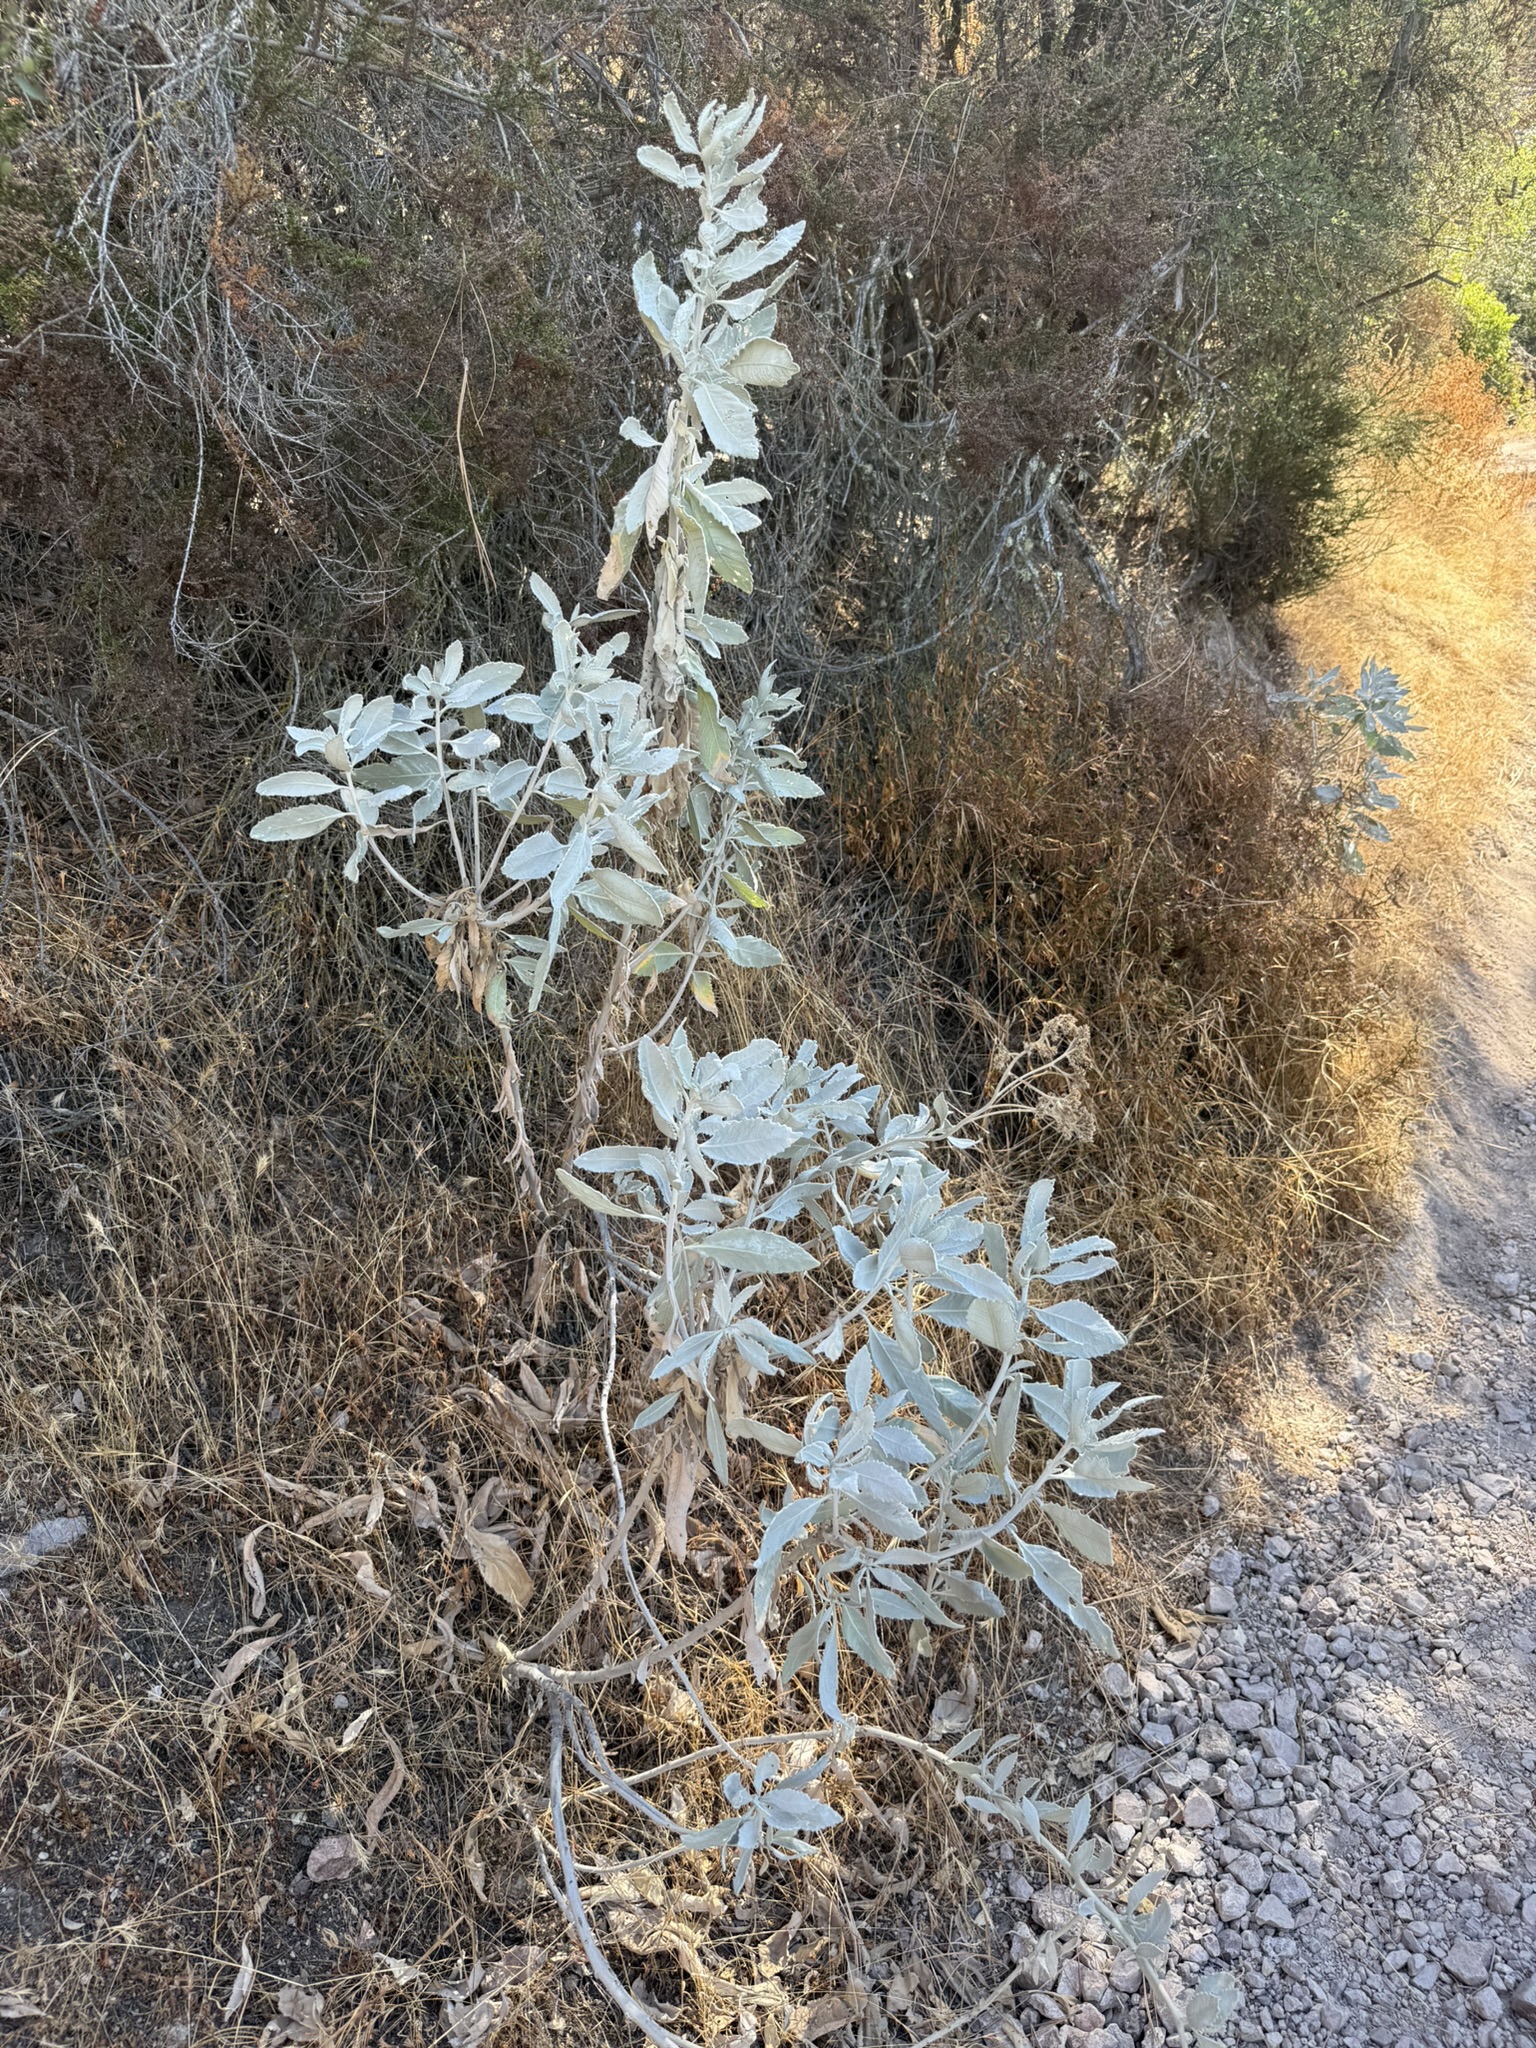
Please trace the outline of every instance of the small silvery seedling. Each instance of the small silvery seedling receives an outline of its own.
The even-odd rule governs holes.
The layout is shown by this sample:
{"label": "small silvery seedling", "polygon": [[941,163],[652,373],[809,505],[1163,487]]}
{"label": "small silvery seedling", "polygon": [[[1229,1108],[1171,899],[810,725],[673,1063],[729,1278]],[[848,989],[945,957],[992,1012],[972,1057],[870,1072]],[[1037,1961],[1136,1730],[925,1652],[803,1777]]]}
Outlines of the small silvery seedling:
{"label": "small silvery seedling", "polygon": [[1339,671],[1336,667],[1320,675],[1309,668],[1306,686],[1296,691],[1269,693],[1273,705],[1298,708],[1310,721],[1315,753],[1320,756],[1311,795],[1321,804],[1338,808],[1343,827],[1342,860],[1353,873],[1365,871],[1359,840],[1389,843],[1391,833],[1378,814],[1397,810],[1400,800],[1386,785],[1400,778],[1401,771],[1386,764],[1392,761],[1410,762],[1415,758],[1403,735],[1421,729],[1412,722],[1406,687],[1394,672],[1371,657],[1363,665],[1354,690],[1338,688]]}
{"label": "small silvery seedling", "polygon": [[[1160,2012],[1188,2036],[1219,2027],[1231,2003],[1214,1980],[1182,2006],[1159,1972],[1172,1914],[1147,1902],[1164,1873],[1146,1873],[1116,1906],[1088,1805],[1057,1807],[1024,1779],[1017,1739],[922,1742],[851,1710],[853,1666],[892,1686],[945,1635],[1005,1619],[1007,1586],[1032,1586],[1106,1654],[1114,1645],[1074,1559],[1110,1566],[1111,1541],[1091,1505],[1141,1488],[1130,1467],[1147,1431],[1093,1367],[1126,1341],[1075,1289],[1115,1263],[1104,1238],[1050,1239],[1051,1182],[1035,1183],[1011,1232],[952,1189],[942,1158],[975,1142],[947,1102],[903,1112],[852,1068],[760,1037],[727,1051],[694,1049],[679,1008],[714,1014],[713,964],[763,968],[780,956],[752,927],[766,855],[800,843],[777,806],[819,793],[779,730],[797,701],[766,672],[728,707],[714,666],[746,633],[713,605],[716,584],[751,591],[745,537],[767,490],[724,466],[759,454],[755,390],[787,384],[796,365],[774,328],[797,226],[770,235],[762,184],[773,153],[745,163],[764,104],[707,105],[692,126],[671,98],[663,104],[675,149],[643,148],[643,165],[699,202],[700,226],[672,287],[648,252],[634,267],[635,304],[673,379],[658,432],[629,417],[620,432],[649,459],[616,510],[594,610],[566,609],[544,580],[528,579],[552,647],[548,677],[535,690],[515,664],[466,661],[457,644],[385,698],[354,698],[290,737],[305,766],[261,783],[262,795],[295,800],[253,828],[267,842],[349,833],[348,878],[373,861],[412,913],[385,933],[424,942],[441,988],[467,996],[500,1032],[517,1158],[535,1210],[563,1196],[595,1217],[607,1269],[607,1363],[597,1415],[613,1495],[603,1581],[621,1574],[647,1648],[631,1663],[574,1673],[508,1650],[508,1678],[535,1688],[549,1718],[549,1806],[533,1840],[595,1976],[634,2025],[666,2048],[680,2039],[626,1987],[601,1950],[569,1834],[571,1767],[645,1819],[673,1854],[720,1854],[740,1892],[763,1866],[814,1859],[844,1819],[832,1795],[858,1747],[886,1745],[922,1757],[984,1828],[1012,1830],[1045,1857],[1142,1962]],[[681,1561],[697,1489],[755,1474],[758,1539],[743,1592],[688,1641],[731,1625],[761,1682],[808,1688],[790,1729],[747,1737],[714,1721],[683,1653],[655,1618],[629,1551],[629,1476],[614,1428],[621,1294],[635,1299],[649,1384],[627,1433],[636,1461],[664,1475],[664,1541]],[[717,1811],[685,1816],[651,1799],[610,1761],[598,1713],[608,1681],[665,1664],[697,1714],[711,1746],[644,1774],[648,1780],[720,1758]],[[524,1127],[515,1049],[557,974],[592,1022],[574,1092],[577,1136],[546,1159]],[[594,1143],[604,1065],[633,1059],[655,1139]],[[633,671],[622,591],[643,541],[656,552],[643,639]],[[626,1043],[622,1025],[635,982],[660,987],[650,1030]],[[778,1386],[795,1388],[791,1429],[761,1413]],[[609,960],[593,977],[573,931],[605,939]]]}

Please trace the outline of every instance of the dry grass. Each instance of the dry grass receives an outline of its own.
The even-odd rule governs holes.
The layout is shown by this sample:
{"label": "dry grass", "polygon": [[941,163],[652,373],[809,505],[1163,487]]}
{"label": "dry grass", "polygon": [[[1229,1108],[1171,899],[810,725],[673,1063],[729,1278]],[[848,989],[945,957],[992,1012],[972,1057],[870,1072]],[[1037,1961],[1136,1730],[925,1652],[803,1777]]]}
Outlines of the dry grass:
{"label": "dry grass", "polygon": [[1055,1010],[1071,1011],[1091,1028],[1093,1136],[1047,1136],[1028,1122],[997,1130],[993,1171],[1017,1185],[1035,1169],[1059,1170],[1077,1217],[1121,1245],[1125,1312],[1178,1348],[1187,1385],[1191,1356],[1222,1346],[1242,1364],[1246,1342],[1314,1294],[1325,1247],[1349,1256],[1386,1225],[1420,1073],[1405,961],[1394,943],[1380,891],[1355,889],[1341,871],[1327,820],[1304,802],[1297,734],[1269,713],[1251,677],[1214,635],[1214,656],[1169,633],[1155,650],[1151,682],[1128,698],[1085,648],[1034,674],[992,673],[974,649],[942,666],[933,689],[901,704],[868,706],[836,756],[845,844],[855,860],[889,878],[913,949],[965,992],[939,1024],[953,1071],[976,1093],[1005,1045]]}
{"label": "dry grass", "polygon": [[1529,469],[1505,466],[1509,431],[1502,403],[1485,389],[1475,363],[1453,354],[1404,388],[1398,401],[1426,423],[1414,454],[1405,465],[1364,479],[1377,508],[1356,535],[1350,561],[1320,594],[1284,608],[1281,621],[1299,659],[1319,669],[1339,664],[1348,674],[1372,653],[1406,679],[1423,731],[1414,742],[1418,760],[1400,789],[1404,812],[1394,828],[1395,849],[1378,863],[1387,887],[1442,923],[1455,912],[1457,880],[1465,870],[1475,835],[1496,810],[1508,739],[1522,713],[1523,689],[1531,677],[1531,591],[1536,568],[1536,531],[1529,513],[1532,485]]}
{"label": "dry grass", "polygon": [[[491,1101],[491,1052],[372,939],[372,908],[331,880],[284,879],[256,865],[237,834],[253,767],[221,701],[185,706],[176,734],[137,737],[154,775],[114,750],[114,786],[53,743],[16,737],[1,792],[11,854],[0,975],[3,1525],[83,1512],[91,1533],[68,1557],[0,1584],[1,1903],[11,1981],[38,1998],[48,2043],[254,2044],[285,1983],[319,1990],[333,2048],[443,2040],[474,1964],[501,1970],[500,2044],[613,2038],[617,2022],[588,1986],[529,1849],[541,1802],[542,1732],[527,1695],[502,1685],[503,1653],[563,1626],[559,1653],[585,1666],[640,1648],[626,1603],[591,1578],[612,1509],[584,1419],[596,1352],[570,1245],[567,1310],[531,1345],[520,1312],[530,1254]],[[1248,670],[1271,652],[1162,630],[1143,693],[1117,694],[1118,653],[1084,634],[1038,674],[992,671],[976,646],[946,655],[937,689],[867,706],[822,737],[839,786],[825,884],[782,915],[813,971],[770,992],[775,1015],[908,1088],[978,1094],[1004,1054],[1064,1006],[1094,1027],[1096,1136],[1025,1117],[1000,1123],[977,1172],[1005,1204],[1040,1170],[1126,1247],[1125,1303],[1148,1313],[1134,1371],[1181,1398],[1160,1469],[1174,1501],[1207,1485],[1233,1393],[1253,1392],[1252,1430],[1289,1400],[1256,1348],[1277,1311],[1324,1295],[1388,1226],[1423,1081],[1422,921],[1488,804],[1529,559],[1515,491],[1486,467],[1492,429],[1474,408],[1392,497],[1338,594],[1339,655],[1373,651],[1402,668],[1430,725],[1400,842],[1363,891],[1343,881],[1321,823],[1300,804],[1290,736],[1262,711]],[[999,1944],[984,1903],[1000,1880],[921,1776],[864,1763],[835,1793],[852,1817],[831,1857],[734,1905],[703,1858],[667,1873],[668,1890],[602,1907],[609,1948],[641,1993],[701,2036],[739,2037],[743,1988],[766,1986],[762,2039],[829,2038],[855,1979],[877,1992],[897,2039],[943,2026],[996,1983]],[[1026,1654],[1022,1630],[955,1648],[896,1703],[914,1732],[970,1654],[1044,1770],[1092,1775],[1105,1722],[1059,1636]],[[674,1630],[706,1620],[739,1584],[755,1483],[746,1467],[697,1498],[686,1566],[660,1562],[650,1595]],[[515,1614],[457,1553],[454,1495],[496,1478],[536,1589]],[[659,1683],[610,1689],[604,1726],[617,1761],[640,1770],[692,1747],[686,1711]],[[1143,1535],[1142,1567],[1104,1594],[1130,1642],[1177,1596],[1178,1519]],[[708,1694],[739,1728],[758,1727],[771,1702],[724,1650],[701,1663]],[[307,1882],[314,1842],[341,1832],[365,1843],[367,1867],[344,1882]],[[585,1853],[644,1849],[619,1809],[583,1800]],[[1287,618],[1303,652],[1324,656],[1320,604]],[[256,1971],[245,2007],[222,2018],[245,1947]],[[89,758],[101,734],[60,720],[44,718]],[[713,1780],[695,1767],[677,1791],[702,1812]],[[186,850],[121,794],[140,789]],[[575,1403],[565,1430],[546,1413],[563,1386]],[[242,1645],[267,1648],[220,1687]],[[722,982],[727,1029],[747,1016]]]}
{"label": "dry grass", "polygon": [[[506,1652],[551,1637],[553,1655],[585,1668],[644,1649],[628,1599],[594,1575],[614,1514],[592,1429],[593,1319],[580,1310],[574,1244],[557,1257],[568,1304],[536,1342],[521,1320],[529,1258],[503,1133],[487,1116],[494,1063],[467,1020],[426,996],[426,972],[390,973],[362,905],[333,881],[263,877],[205,788],[175,826],[222,892],[233,947],[226,979],[209,902],[139,815],[55,749],[17,747],[7,791],[16,848],[0,984],[5,1093],[2,1526],[83,1513],[91,1532],[68,1556],[1,1583],[0,1896],[11,1980],[44,2007],[47,2042],[254,2043],[287,1984],[320,1992],[332,2048],[451,2039],[451,1987],[481,1965],[507,1979],[494,2040],[612,2039],[617,2021],[587,1980],[534,1861],[547,1739],[535,1697],[502,1682]],[[998,1974],[995,1930],[975,1920],[976,1849],[921,1774],[870,1758],[836,1789],[851,1816],[834,1858],[764,1879],[739,1907],[702,1855],[665,1869],[666,1889],[598,1910],[608,1947],[640,1994],[696,2036],[732,2035],[754,1996],[763,2040],[811,2039],[838,2019],[854,1978],[890,1996],[914,2039],[984,1997]],[[636,1524],[650,1601],[672,1635],[708,1619],[740,1586],[762,1483],[740,1460],[729,1491],[706,1477],[693,1507],[687,1565],[661,1558],[655,1499]],[[1017,1654],[995,1677],[1049,1774],[1097,1725],[1068,1645]],[[603,1736],[617,1765],[635,1772],[689,1752],[698,1733],[666,1685],[607,1687]],[[458,1546],[454,1496],[493,1481],[536,1590],[520,1614],[489,1590]],[[741,1731],[781,1711],[730,1650],[696,1665],[706,1698]],[[573,1819],[579,1856],[646,1855],[646,1829],[588,1786]],[[905,1690],[897,1725],[923,1734],[932,1693],[956,1682],[971,1647],[959,1642]],[[339,1833],[365,1844],[367,1868],[340,1882],[307,1882],[314,1843]],[[713,1817],[717,1767],[677,1774],[684,1811]],[[784,1003],[815,1029],[835,1023],[825,993],[799,988]],[[246,1949],[256,1972],[244,2011],[222,2018]],[[574,1400],[564,1429],[547,1412],[564,1387]],[[647,1397],[632,1374],[618,1418]],[[113,831],[91,832],[93,790]]]}

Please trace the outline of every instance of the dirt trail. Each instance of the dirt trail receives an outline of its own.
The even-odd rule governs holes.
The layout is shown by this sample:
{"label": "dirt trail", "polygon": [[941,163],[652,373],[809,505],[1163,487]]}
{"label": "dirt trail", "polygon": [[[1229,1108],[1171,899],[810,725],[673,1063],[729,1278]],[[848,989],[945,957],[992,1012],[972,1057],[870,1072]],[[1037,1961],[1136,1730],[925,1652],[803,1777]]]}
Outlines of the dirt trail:
{"label": "dirt trail", "polygon": [[[1234,1971],[1246,1994],[1233,2038],[1282,2048],[1326,2035],[1396,2048],[1509,2048],[1536,2041],[1536,1266],[1536,747],[1525,745],[1510,766],[1506,814],[1480,846],[1464,954],[1451,980],[1443,1079],[1423,1149],[1420,1212],[1369,1317],[1310,1369],[1319,1400],[1337,1404],[1343,1425],[1313,1475],[1288,1489],[1262,1542],[1224,1549],[1214,1521],[1209,1624],[1197,1646],[1147,1660],[1139,1676],[1153,1818],[1170,1823],[1156,1849],[1183,1901],[1177,1939],[1190,1977],[1207,1957]],[[1143,1801],[1122,1794],[1127,1833]]]}

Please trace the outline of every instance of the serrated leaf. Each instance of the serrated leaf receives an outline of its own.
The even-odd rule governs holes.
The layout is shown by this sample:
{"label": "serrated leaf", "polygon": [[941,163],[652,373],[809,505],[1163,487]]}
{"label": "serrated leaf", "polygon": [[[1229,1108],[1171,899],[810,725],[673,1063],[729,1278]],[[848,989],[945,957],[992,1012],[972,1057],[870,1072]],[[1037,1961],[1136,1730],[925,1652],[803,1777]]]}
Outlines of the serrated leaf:
{"label": "serrated leaf", "polygon": [[761,1164],[786,1152],[797,1141],[798,1133],[790,1126],[765,1118],[743,1117],[726,1120],[701,1136],[700,1149],[713,1163],[744,1166]]}
{"label": "serrated leaf", "polygon": [[[999,1404],[997,1417],[989,1438],[988,1455],[993,1472],[1002,1480],[1008,1477],[1016,1442],[1023,1383],[1015,1377],[1006,1388]],[[984,1304],[973,1302],[973,1309]]]}
{"label": "serrated leaf", "polygon": [[655,940],[640,948],[631,961],[629,972],[633,978],[648,978],[667,971],[678,965],[687,957],[684,949],[670,941]]}
{"label": "serrated leaf", "polygon": [[706,1411],[706,1441],[713,1467],[721,1486],[729,1485],[728,1445],[716,1403],[710,1398]]}
{"label": "serrated leaf", "polygon": [[966,1329],[979,1341],[1005,1355],[1017,1348],[1020,1331],[1020,1318],[1012,1304],[985,1298],[973,1298],[966,1312]]}
{"label": "serrated leaf", "polygon": [[566,850],[553,832],[546,829],[532,834],[517,845],[502,863],[501,873],[509,880],[522,881],[545,879],[555,873]]}
{"label": "serrated leaf", "polygon": [[745,1439],[760,1443],[766,1448],[786,1457],[796,1456],[801,1448],[800,1440],[785,1431],[750,1416],[742,1416],[731,1427],[728,1434],[734,1439]]}
{"label": "serrated leaf", "polygon": [[732,891],[745,903],[750,907],[761,910],[765,910],[771,907],[768,900],[733,872],[728,872],[725,878]]}
{"label": "serrated leaf", "polygon": [[666,914],[664,902],[656,889],[621,870],[609,868],[595,868],[589,872],[576,892],[576,900],[585,908],[597,915],[618,923],[655,925],[662,922]]}
{"label": "serrated leaf", "polygon": [[1071,1299],[1048,1307],[1036,1307],[1035,1314],[1057,1341],[1037,1339],[1042,1348],[1073,1358],[1091,1359],[1122,1349],[1128,1340],[1085,1301]]}

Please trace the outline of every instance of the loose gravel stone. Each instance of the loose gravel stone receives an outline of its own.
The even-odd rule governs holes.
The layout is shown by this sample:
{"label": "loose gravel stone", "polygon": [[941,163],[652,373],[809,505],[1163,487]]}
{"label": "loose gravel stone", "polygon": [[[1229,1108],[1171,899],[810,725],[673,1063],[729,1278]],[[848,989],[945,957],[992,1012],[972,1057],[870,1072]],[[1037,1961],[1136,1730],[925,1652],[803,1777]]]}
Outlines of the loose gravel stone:
{"label": "loose gravel stone", "polygon": [[1187,1793],[1184,1802],[1184,1822],[1191,1829],[1206,1830],[1216,1827],[1218,1816],[1215,1804],[1206,1791],[1197,1786]]}
{"label": "loose gravel stone", "polygon": [[1454,1943],[1444,1957],[1445,1967],[1460,1983],[1469,1987],[1482,1986],[1488,1979],[1492,1950],[1492,1944],[1461,1938]]}
{"label": "loose gravel stone", "polygon": [[1257,1702],[1246,1700],[1220,1701],[1216,1708],[1217,1716],[1227,1730],[1233,1733],[1252,1732],[1260,1727],[1263,1717],[1262,1707]]}

